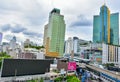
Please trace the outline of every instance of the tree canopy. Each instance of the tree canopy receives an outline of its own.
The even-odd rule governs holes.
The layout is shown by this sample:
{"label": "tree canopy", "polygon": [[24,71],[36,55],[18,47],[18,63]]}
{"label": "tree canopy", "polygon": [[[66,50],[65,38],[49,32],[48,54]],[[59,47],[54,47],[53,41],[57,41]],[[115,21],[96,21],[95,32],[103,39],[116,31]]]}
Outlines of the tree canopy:
{"label": "tree canopy", "polygon": [[45,47],[43,46],[34,46],[29,44],[29,45],[24,46],[24,48],[34,48],[38,50],[40,50],[40,49]]}
{"label": "tree canopy", "polygon": [[6,58],[10,58],[12,57],[5,52],[0,52],[0,67],[1,69],[2,61],[2,60]]}

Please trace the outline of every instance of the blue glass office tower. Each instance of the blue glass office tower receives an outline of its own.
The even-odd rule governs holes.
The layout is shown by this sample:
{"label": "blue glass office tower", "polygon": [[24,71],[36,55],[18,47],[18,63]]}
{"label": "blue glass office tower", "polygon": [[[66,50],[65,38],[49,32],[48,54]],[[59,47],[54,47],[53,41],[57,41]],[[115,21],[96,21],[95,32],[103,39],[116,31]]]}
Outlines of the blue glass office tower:
{"label": "blue glass office tower", "polygon": [[117,45],[119,44],[119,13],[110,14],[110,12],[109,8],[105,5],[103,5],[100,9],[100,14],[99,15],[95,15],[94,17],[93,24],[93,42],[98,43],[107,43]]}
{"label": "blue glass office tower", "polygon": [[112,15],[111,13],[110,20],[110,39],[111,41],[110,40],[111,44],[113,44],[118,45],[119,43],[119,13],[113,13]]}

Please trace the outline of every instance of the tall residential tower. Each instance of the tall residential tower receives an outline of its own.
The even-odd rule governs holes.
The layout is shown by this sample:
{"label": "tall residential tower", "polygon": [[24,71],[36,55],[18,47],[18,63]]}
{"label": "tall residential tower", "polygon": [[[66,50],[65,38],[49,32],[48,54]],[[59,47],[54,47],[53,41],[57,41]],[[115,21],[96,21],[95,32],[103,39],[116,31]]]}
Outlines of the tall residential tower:
{"label": "tall residential tower", "polygon": [[99,15],[95,15],[94,17],[93,26],[93,42],[98,43],[107,43],[115,45],[118,45],[119,43],[119,13],[110,14],[110,11],[108,7],[104,4],[100,9],[100,14]]}
{"label": "tall residential tower", "polygon": [[46,56],[53,57],[59,57],[63,56],[64,50],[64,46],[65,34],[65,30],[66,24],[65,26],[64,16],[60,14],[60,10],[55,8],[50,12],[49,18],[49,22],[47,28],[47,32],[43,34],[45,34],[47,35],[43,38],[47,39],[43,41],[45,41]]}

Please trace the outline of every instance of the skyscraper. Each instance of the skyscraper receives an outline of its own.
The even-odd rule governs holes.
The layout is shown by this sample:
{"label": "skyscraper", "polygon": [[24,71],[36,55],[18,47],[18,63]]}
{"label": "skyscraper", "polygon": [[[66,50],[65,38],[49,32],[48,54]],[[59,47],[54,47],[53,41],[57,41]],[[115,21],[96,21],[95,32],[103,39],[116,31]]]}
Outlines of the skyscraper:
{"label": "skyscraper", "polygon": [[64,44],[65,34],[65,30],[66,24],[65,26],[64,16],[60,14],[60,10],[55,8],[50,12],[49,19],[48,28],[46,34],[48,36],[44,36],[46,37],[46,43],[45,41],[46,47],[45,45],[46,51],[46,56],[55,57],[59,57],[63,55],[64,49]]}
{"label": "skyscraper", "polygon": [[80,50],[79,47],[79,38],[77,37],[73,37],[73,50],[76,55],[77,52],[78,54]]}
{"label": "skyscraper", "polygon": [[113,13],[112,15],[111,13],[110,22],[111,22],[110,25],[110,39],[112,44],[118,45],[119,43],[119,13]]}
{"label": "skyscraper", "polygon": [[100,42],[107,43],[117,45],[119,44],[119,13],[110,14],[110,11],[108,7],[104,4],[100,9],[100,14],[99,15],[95,15],[94,17],[93,24],[93,42],[98,43],[96,42],[102,43]]}

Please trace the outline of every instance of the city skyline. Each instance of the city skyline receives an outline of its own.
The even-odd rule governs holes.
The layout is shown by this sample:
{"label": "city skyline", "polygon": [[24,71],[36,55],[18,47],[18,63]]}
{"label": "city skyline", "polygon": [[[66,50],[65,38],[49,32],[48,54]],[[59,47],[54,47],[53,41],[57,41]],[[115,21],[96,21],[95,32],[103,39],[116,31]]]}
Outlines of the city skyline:
{"label": "city skyline", "polygon": [[[35,0],[37,1],[31,0],[26,0],[28,1],[20,0],[1,0],[0,3],[0,25],[1,28],[0,31],[3,32],[3,41],[7,41],[11,39],[14,35],[16,36],[18,41],[25,41],[26,38],[28,38],[35,42],[36,42],[42,45],[43,41],[43,35],[44,25],[48,23],[47,21],[48,19],[49,13],[55,6],[55,8],[59,8],[61,11],[61,15],[62,13],[65,17],[66,27],[66,35],[65,37],[66,39],[71,36],[71,37],[76,36],[82,39],[88,40],[92,40],[93,19],[93,15],[98,14],[99,10],[100,7],[104,4],[104,0],[101,1],[97,0],[88,1],[90,0],[79,1],[77,0],[76,1],[70,0],[69,3],[69,5],[67,1],[55,0]],[[118,5],[119,1],[118,0],[114,1],[112,0],[106,2],[106,5],[110,8],[111,12],[118,12],[120,11],[119,4]],[[87,28],[87,32],[86,30]],[[34,28],[36,29],[33,29]]]}

